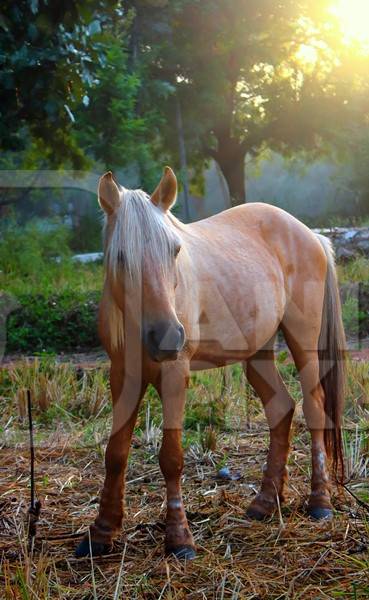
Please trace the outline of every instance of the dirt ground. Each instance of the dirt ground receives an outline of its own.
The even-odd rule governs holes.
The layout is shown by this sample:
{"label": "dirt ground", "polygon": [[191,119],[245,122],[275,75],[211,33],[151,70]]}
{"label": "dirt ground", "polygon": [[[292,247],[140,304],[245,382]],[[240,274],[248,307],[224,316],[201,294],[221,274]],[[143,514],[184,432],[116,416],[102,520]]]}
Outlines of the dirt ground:
{"label": "dirt ground", "polygon": [[[73,364],[83,369],[94,368],[95,365],[101,365],[101,363],[109,362],[109,359],[102,347],[91,351],[61,354],[56,357],[56,360],[63,363],[68,362]],[[358,343],[356,339],[348,340],[348,355],[354,360],[369,361],[369,338],[365,338]],[[25,355],[10,354],[6,354],[0,362],[0,365],[10,367],[19,361],[25,359]],[[278,350],[283,350],[287,347],[282,343]],[[27,358],[32,359],[32,357]]]}
{"label": "dirt ground", "polygon": [[[229,420],[215,431],[213,449],[203,445],[196,429],[187,431],[183,483],[184,502],[198,552],[197,559],[187,564],[163,556],[165,506],[164,483],[158,464],[158,454],[161,438],[160,428],[148,420],[140,433],[136,430],[127,473],[126,518],[111,555],[91,560],[74,558],[74,548],[96,514],[104,476],[104,451],[110,427],[110,411],[98,409],[99,418],[72,412],[55,412],[52,404],[47,413],[38,412],[35,422],[36,460],[35,468],[37,495],[43,504],[34,546],[29,550],[25,533],[30,499],[29,472],[29,448],[27,422],[17,417],[17,407],[10,395],[1,397],[0,444],[0,600],[115,600],[122,599],[167,600],[200,599],[284,600],[369,599],[369,557],[368,416],[365,399],[358,401],[361,385],[352,387],[352,397],[347,414],[347,488],[333,486],[334,518],[332,522],[315,523],[305,516],[310,474],[310,442],[300,407],[295,418],[289,467],[289,487],[287,502],[267,523],[252,522],[245,517],[246,509],[259,487],[268,444],[266,422],[259,405],[250,418],[238,418],[236,408],[244,405],[243,391],[236,387],[229,392]],[[107,356],[98,352],[59,357],[59,361],[72,363],[90,376],[101,366],[106,375]],[[210,407],[215,387],[206,379],[194,379],[193,391],[202,403],[205,393]],[[239,471],[242,477],[237,481],[223,481],[216,476],[225,463],[232,472]],[[7,367],[14,366],[19,357],[9,357]],[[352,357],[360,361],[364,358],[361,353]],[[72,369],[74,379],[80,376]]]}
{"label": "dirt ground", "polygon": [[[137,439],[131,457],[127,477],[126,517],[123,529],[112,554],[104,558],[76,560],[72,554],[78,539],[96,514],[99,491],[103,481],[103,444],[98,440],[85,444],[77,432],[68,436],[60,428],[48,434],[37,449],[36,472],[37,492],[42,502],[41,518],[32,554],[26,549],[24,527],[29,500],[29,463],[26,438],[13,448],[3,446],[1,452],[0,527],[2,591],[0,598],[65,598],[86,599],[140,598],[147,599],[240,598],[244,599],[321,598],[369,598],[369,538],[368,515],[348,493],[335,491],[334,501],[336,513],[332,523],[314,523],[305,516],[309,471],[309,453],[306,436],[297,430],[290,462],[289,501],[269,523],[250,522],[245,516],[245,509],[257,490],[266,453],[266,424],[259,422],[246,431],[219,438],[217,452],[204,452],[192,447],[187,450],[183,487],[185,504],[199,554],[193,562],[186,564],[163,557],[164,518],[165,514],[164,487],[157,460],[157,448],[142,445]],[[230,468],[241,472],[242,478],[234,483],[217,480],[217,461],[225,455]],[[365,485],[365,481],[357,477],[349,485],[353,491]],[[22,590],[27,589],[27,580],[34,593],[25,596]]]}

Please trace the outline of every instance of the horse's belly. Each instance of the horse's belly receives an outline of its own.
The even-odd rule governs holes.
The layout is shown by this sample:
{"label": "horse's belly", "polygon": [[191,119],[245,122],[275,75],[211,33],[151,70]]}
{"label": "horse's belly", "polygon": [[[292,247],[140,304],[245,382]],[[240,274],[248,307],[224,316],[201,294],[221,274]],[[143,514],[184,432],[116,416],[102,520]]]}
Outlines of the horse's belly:
{"label": "horse's belly", "polygon": [[231,364],[244,361],[255,352],[225,350],[217,342],[208,342],[205,344],[200,344],[197,350],[190,360],[190,370],[201,370],[222,367]]}
{"label": "horse's belly", "polygon": [[195,349],[191,361],[191,368],[196,369],[216,367],[245,360],[253,355],[265,345],[275,333],[283,317],[285,303],[283,293],[277,293],[274,289],[269,289],[269,294],[264,293],[254,300],[245,297],[243,302],[235,302],[233,298],[221,298],[214,296],[214,301],[207,305],[207,311],[202,313],[198,329],[198,340],[190,340],[190,345]]}

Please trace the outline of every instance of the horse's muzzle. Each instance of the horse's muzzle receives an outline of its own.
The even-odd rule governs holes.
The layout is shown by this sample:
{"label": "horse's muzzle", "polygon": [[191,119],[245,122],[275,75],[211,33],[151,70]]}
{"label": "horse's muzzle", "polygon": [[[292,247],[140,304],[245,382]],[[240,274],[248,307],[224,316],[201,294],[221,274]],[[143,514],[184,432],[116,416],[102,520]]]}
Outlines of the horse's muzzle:
{"label": "horse's muzzle", "polygon": [[183,326],[180,324],[168,324],[168,322],[161,322],[144,327],[143,340],[149,354],[150,358],[156,362],[172,361],[177,359],[179,353],[183,348],[185,341],[185,334]]}

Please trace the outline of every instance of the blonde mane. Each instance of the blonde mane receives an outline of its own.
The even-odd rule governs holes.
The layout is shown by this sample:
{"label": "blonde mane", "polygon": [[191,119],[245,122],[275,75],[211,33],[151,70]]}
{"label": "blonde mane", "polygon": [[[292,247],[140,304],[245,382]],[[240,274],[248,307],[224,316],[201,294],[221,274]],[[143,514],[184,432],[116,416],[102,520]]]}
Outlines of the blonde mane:
{"label": "blonde mane", "polygon": [[[166,214],[152,203],[150,197],[142,190],[129,190],[121,188],[122,200],[116,212],[114,227],[109,239],[107,239],[108,227],[107,219],[105,223],[105,262],[107,281],[108,285],[110,276],[115,278],[121,267],[136,285],[140,285],[143,259],[144,255],[161,268],[164,274],[167,272],[173,258],[176,246],[181,243],[181,239],[177,233],[180,229],[178,220],[170,213]],[[112,349],[115,349],[123,345],[124,336],[123,319],[123,313],[115,302],[109,284],[106,298],[109,305],[108,324]]]}

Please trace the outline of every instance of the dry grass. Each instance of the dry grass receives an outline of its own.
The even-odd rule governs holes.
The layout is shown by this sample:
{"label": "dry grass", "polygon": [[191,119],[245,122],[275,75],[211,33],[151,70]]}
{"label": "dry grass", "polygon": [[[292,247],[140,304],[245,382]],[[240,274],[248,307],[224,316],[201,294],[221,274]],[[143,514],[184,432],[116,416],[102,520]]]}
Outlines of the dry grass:
{"label": "dry grass", "polygon": [[[183,485],[185,503],[198,550],[196,561],[186,565],[163,557],[164,487],[157,460],[161,417],[157,398],[151,390],[141,411],[127,474],[126,519],[113,554],[105,558],[78,560],[73,558],[74,547],[80,535],[95,516],[104,473],[103,452],[109,429],[110,412],[107,401],[106,367],[85,372],[40,362],[36,365],[21,364],[10,372],[0,374],[1,431],[0,537],[2,550],[0,568],[1,599],[146,599],[296,599],[369,598],[369,515],[350,495],[342,491],[334,496],[336,514],[333,523],[317,524],[307,519],[304,512],[310,469],[308,436],[298,417],[295,427],[290,463],[289,499],[278,514],[268,523],[254,523],[245,519],[245,509],[257,490],[266,456],[267,430],[259,405],[249,388],[245,388],[240,370],[234,370],[224,391],[221,373],[195,375],[189,394],[185,433],[186,461]],[[345,437],[346,461],[350,477],[349,488],[364,501],[368,501],[368,368],[359,363],[350,365],[350,384]],[[19,390],[28,386],[33,390],[37,447],[37,490],[43,504],[37,538],[32,549],[27,548],[24,526],[29,499],[27,430],[23,421],[24,406]],[[225,464],[242,474],[241,481],[227,482],[216,480],[217,469]],[[291,365],[282,365],[283,374],[295,397],[299,398],[299,389]]]}

